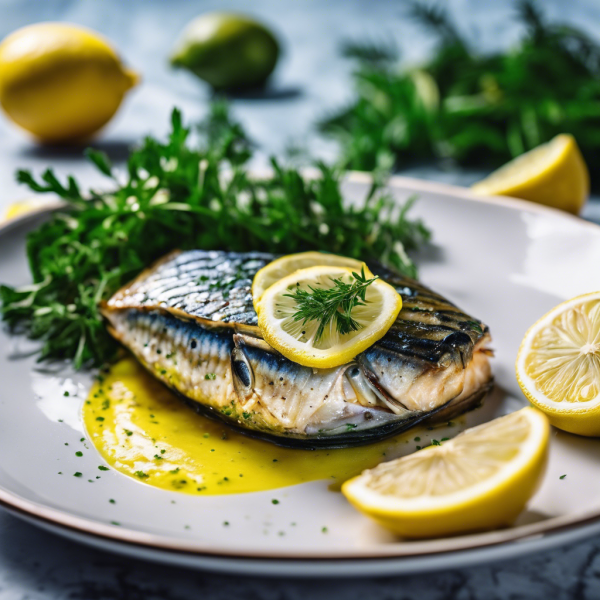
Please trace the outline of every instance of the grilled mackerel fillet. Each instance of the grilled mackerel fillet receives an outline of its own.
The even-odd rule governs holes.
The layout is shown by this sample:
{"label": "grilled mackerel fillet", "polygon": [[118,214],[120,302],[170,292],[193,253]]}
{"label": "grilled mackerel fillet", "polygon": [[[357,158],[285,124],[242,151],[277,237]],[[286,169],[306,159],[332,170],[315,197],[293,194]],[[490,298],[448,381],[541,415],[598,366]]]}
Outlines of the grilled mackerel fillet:
{"label": "grilled mackerel fillet", "polygon": [[487,327],[439,295],[415,281],[374,264],[370,270],[395,287],[404,300],[401,313],[385,336],[346,365],[329,369],[308,368],[292,362],[270,347],[261,337],[251,295],[252,280],[257,271],[275,258],[272,254],[193,250],[168,254],[101,306],[111,334],[130,350],[150,372],[198,409],[249,432],[283,445],[313,447],[341,447],[365,443],[403,431],[426,419],[449,418],[481,400],[492,384],[487,345],[490,339]]}

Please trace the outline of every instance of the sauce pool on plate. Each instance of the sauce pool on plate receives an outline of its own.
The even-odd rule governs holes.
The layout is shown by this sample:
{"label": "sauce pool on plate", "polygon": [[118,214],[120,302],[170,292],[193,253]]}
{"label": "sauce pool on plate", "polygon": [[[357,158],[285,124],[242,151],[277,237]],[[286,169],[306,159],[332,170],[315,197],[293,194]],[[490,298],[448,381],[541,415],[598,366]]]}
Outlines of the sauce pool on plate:
{"label": "sauce pool on plate", "polygon": [[306,450],[285,448],[246,436],[223,424],[196,413],[169,390],[145,371],[134,359],[128,357],[117,363],[95,383],[83,408],[83,417],[90,439],[108,464],[122,473],[150,485],[167,490],[202,495],[215,495],[261,491],[293,485],[315,480],[329,480],[335,490],[347,479],[393,455],[395,448],[406,443],[405,435],[366,446],[335,450]]}

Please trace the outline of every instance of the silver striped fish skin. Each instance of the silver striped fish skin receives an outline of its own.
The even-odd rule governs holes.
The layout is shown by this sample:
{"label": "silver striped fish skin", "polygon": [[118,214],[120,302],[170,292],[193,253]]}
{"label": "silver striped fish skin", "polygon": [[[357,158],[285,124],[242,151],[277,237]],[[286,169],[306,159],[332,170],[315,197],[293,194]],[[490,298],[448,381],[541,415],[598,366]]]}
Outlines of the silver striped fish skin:
{"label": "silver striped fish skin", "polygon": [[490,336],[487,327],[423,285],[374,264],[370,268],[396,288],[403,298],[404,307],[389,333],[350,363],[333,369],[309,369],[287,359],[271,348],[260,336],[250,290],[254,273],[276,257],[265,253],[235,253],[196,250],[168,255],[114,295],[102,308],[112,334],[134,353],[146,368],[200,410],[223,419],[249,433],[265,437],[282,445],[341,447],[365,443],[402,431],[437,415],[449,416],[480,401],[492,384],[486,347]]}

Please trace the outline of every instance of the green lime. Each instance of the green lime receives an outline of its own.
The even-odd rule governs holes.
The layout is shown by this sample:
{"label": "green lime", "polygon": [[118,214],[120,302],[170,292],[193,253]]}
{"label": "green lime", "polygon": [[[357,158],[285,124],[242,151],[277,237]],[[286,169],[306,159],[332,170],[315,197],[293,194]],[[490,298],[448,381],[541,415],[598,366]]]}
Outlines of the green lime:
{"label": "green lime", "polygon": [[216,89],[235,89],[259,86],[263,84],[275,68],[279,53],[279,46],[273,34],[261,24],[243,15],[220,12],[216,12],[203,15],[193,20],[184,30],[170,61],[173,66],[186,68]]}

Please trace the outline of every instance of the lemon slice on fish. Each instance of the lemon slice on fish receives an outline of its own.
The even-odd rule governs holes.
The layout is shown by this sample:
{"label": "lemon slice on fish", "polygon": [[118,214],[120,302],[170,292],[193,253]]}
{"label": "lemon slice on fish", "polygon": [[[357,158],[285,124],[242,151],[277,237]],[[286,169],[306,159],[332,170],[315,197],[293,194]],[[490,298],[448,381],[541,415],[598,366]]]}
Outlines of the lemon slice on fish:
{"label": "lemon slice on fish", "polygon": [[517,378],[523,392],[534,405],[545,413],[553,425],[568,432],[588,436],[600,436],[600,291],[576,297],[557,306],[533,325],[525,335],[520,348],[516,365]]}
{"label": "lemon slice on fish", "polygon": [[[296,318],[301,305],[295,295],[304,292],[313,295],[316,290],[334,290],[339,285],[353,285],[357,280],[353,274],[353,268],[320,265],[296,271],[273,284],[265,291],[258,305],[258,325],[265,340],[288,359],[305,366],[320,368],[331,368],[347,363],[382,337],[394,323],[402,305],[401,297],[393,287],[379,279],[375,279],[365,289],[364,300],[350,310],[350,316],[356,324],[356,329],[340,333],[336,314],[328,323],[319,336],[319,326],[322,322],[321,313],[317,319],[305,320]],[[365,278],[372,279],[371,274],[364,271]]]}
{"label": "lemon slice on fish", "polygon": [[549,436],[549,423],[543,413],[529,407],[465,431],[450,441],[428,447],[411,455],[383,463],[344,483],[341,491],[355,507],[398,535],[410,538],[428,538],[496,528],[511,524],[537,489],[545,469]]}
{"label": "lemon slice on fish", "polygon": [[271,262],[257,272],[253,280],[252,289],[253,300],[255,307],[267,288],[277,281],[298,270],[314,266],[325,265],[347,267],[359,272],[364,267],[366,273],[370,274],[370,272],[364,263],[358,260],[343,256],[315,251],[299,253],[284,256]]}

